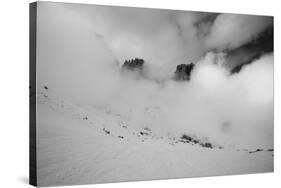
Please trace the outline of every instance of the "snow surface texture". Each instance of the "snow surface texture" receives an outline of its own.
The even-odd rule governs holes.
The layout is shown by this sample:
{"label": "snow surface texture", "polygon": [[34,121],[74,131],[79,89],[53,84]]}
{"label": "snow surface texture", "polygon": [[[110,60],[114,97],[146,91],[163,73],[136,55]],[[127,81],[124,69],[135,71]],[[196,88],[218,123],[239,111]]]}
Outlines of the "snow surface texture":
{"label": "snow surface texture", "polygon": [[[250,150],[246,148],[232,148],[217,144],[194,135],[185,137],[164,135],[158,135],[154,133],[148,128],[138,129],[132,125],[130,114],[121,114],[109,109],[96,106],[82,106],[60,98],[49,88],[39,84],[37,94],[37,150],[38,184],[40,186],[65,185],[130,181],[176,178],[206,176],[238,174],[269,172],[273,172],[273,148],[264,149]],[[148,107],[142,112],[152,116],[157,116],[158,111],[161,111],[161,107]]]}

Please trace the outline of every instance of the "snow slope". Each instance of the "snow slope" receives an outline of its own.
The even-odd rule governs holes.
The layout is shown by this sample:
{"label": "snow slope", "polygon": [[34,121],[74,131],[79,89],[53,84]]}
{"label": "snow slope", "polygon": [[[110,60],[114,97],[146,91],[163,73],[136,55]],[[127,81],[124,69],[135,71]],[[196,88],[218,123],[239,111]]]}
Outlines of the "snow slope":
{"label": "snow slope", "polygon": [[169,137],[161,136],[157,136],[148,130],[138,130],[130,125],[129,119],[124,115],[112,112],[110,109],[104,109],[96,107],[80,107],[64,100],[57,96],[47,88],[40,85],[37,94],[37,148],[38,186],[45,186],[79,184],[145,180],[189,177],[223,175],[248,173],[273,172],[273,151],[262,151],[252,152],[241,150],[229,149],[209,148],[203,147],[198,144],[184,143]]}

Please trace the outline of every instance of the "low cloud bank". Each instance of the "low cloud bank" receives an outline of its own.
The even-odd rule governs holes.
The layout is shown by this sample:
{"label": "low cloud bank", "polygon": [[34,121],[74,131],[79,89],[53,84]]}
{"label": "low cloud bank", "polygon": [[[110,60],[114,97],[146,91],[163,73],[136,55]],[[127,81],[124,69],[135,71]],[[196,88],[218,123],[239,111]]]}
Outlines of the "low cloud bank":
{"label": "low cloud bank", "polygon": [[131,117],[132,125],[138,128],[148,127],[157,133],[172,135],[189,134],[207,138],[217,143],[228,147],[245,148],[273,148],[273,54],[266,55],[253,63],[242,68],[239,74],[232,75],[220,64],[223,59],[216,57],[220,54],[209,53],[198,62],[192,74],[190,82],[183,82],[169,81],[161,84],[141,79],[136,80],[126,77],[120,77],[119,84],[115,83],[114,86],[108,86],[112,91],[104,92],[113,94],[104,98],[104,101],[99,100],[92,103],[95,104],[99,103]]}

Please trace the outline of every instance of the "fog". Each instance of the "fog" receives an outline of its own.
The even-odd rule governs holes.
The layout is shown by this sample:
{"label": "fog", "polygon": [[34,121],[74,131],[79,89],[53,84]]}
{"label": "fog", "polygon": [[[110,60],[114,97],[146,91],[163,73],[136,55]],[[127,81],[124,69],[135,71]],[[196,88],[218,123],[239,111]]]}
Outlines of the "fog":
{"label": "fog", "polygon": [[[205,138],[222,145],[230,147],[254,149],[261,148],[267,149],[273,147],[273,52],[263,55],[249,64],[242,67],[241,72],[232,75],[227,68],[227,61],[225,49],[239,47],[255,37],[273,22],[271,17],[221,14],[217,15],[209,13],[157,10],[117,8],[98,6],[89,6],[70,4],[45,4],[41,2],[39,6],[37,44],[39,51],[37,52],[38,62],[37,66],[39,83],[46,85],[53,91],[77,104],[110,109],[131,118],[131,126],[138,128],[148,127],[157,134],[173,135],[190,134]],[[149,79],[133,74],[122,74],[120,69],[125,59],[139,57],[145,60],[145,71]],[[190,81],[178,82],[171,79],[178,64],[186,63],[195,62],[195,67],[192,72]]]}

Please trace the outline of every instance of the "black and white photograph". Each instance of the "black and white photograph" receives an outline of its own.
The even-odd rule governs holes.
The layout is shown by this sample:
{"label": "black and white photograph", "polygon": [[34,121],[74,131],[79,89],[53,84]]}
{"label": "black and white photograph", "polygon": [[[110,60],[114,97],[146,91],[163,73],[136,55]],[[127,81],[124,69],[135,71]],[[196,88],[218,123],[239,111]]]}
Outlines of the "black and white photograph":
{"label": "black and white photograph", "polygon": [[31,53],[30,72],[30,134],[31,138],[30,153],[31,184],[41,186],[54,186],[122,182],[229,175],[274,172],[274,17],[269,15],[262,15],[223,13],[117,6],[108,6],[88,4],[45,2],[30,3]]}

